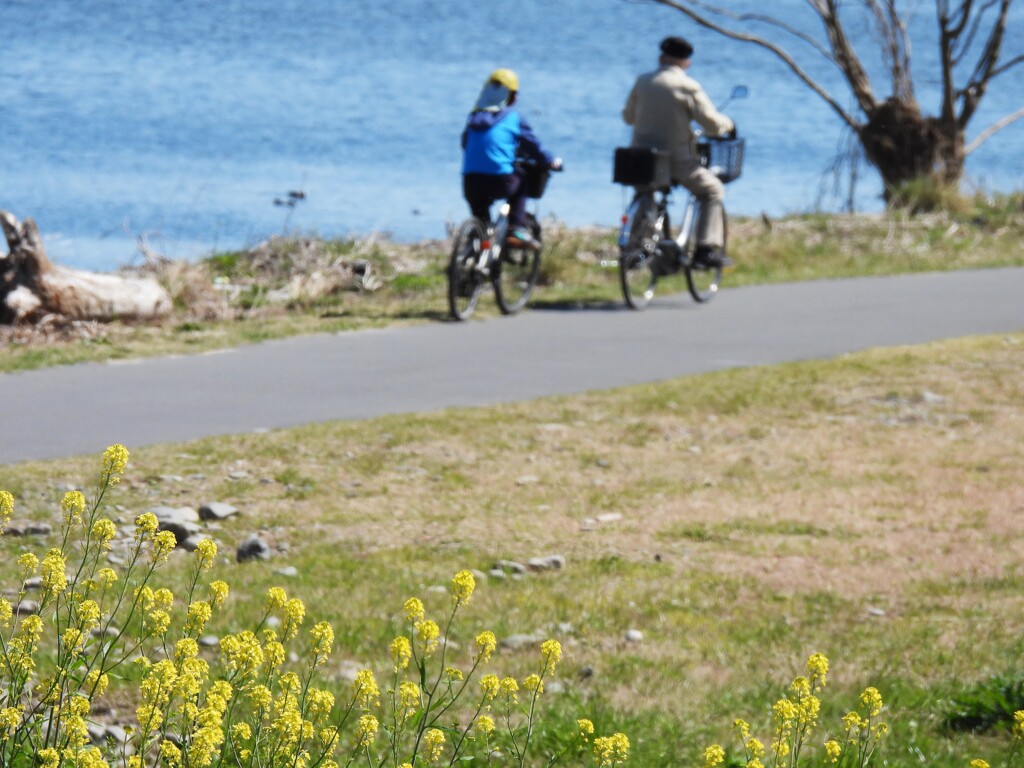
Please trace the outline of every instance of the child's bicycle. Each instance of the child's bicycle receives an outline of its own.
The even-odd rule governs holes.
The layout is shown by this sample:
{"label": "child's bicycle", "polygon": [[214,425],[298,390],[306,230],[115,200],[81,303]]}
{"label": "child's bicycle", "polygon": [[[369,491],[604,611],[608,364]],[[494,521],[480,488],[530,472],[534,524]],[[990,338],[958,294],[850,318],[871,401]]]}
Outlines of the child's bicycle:
{"label": "child's bicycle", "polygon": [[[508,243],[508,222],[509,204],[505,202],[501,205],[497,219],[492,222],[483,222],[476,218],[469,218],[462,223],[455,239],[448,268],[448,296],[450,312],[454,319],[467,320],[473,313],[486,283],[492,283],[497,305],[502,313],[508,315],[517,313],[523,308],[531,296],[537,281],[540,265],[541,226],[534,213],[527,213],[527,226],[532,237],[539,244],[536,248]],[[538,199],[543,195],[551,169],[538,163],[523,161],[524,176],[523,182],[529,198]]]}
{"label": "child's bicycle", "polygon": [[[636,187],[636,192],[622,219],[618,242],[620,252],[618,262],[621,287],[626,304],[634,310],[643,310],[653,298],[658,279],[684,271],[688,288],[695,301],[703,303],[712,299],[719,290],[723,267],[704,264],[696,260],[696,230],[701,205],[693,194],[689,194],[678,235],[673,238],[668,211],[672,187],[669,177],[669,153],[651,149],[621,148],[616,151],[614,182]],[[734,180],[741,174],[745,142],[738,138],[723,139],[702,137],[698,144],[702,166],[709,168],[724,184]],[[727,229],[726,213],[723,209],[723,226]],[[723,256],[726,245],[723,241]]]}

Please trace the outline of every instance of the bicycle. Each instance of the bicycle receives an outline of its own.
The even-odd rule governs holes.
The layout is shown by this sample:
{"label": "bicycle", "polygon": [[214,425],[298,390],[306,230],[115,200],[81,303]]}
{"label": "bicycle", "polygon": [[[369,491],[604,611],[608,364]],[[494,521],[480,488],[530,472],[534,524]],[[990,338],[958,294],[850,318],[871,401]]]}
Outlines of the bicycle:
{"label": "bicycle", "polygon": [[[448,267],[448,297],[451,316],[459,321],[468,319],[474,312],[483,289],[488,281],[492,284],[497,304],[503,315],[517,314],[528,302],[536,285],[540,267],[542,232],[541,226],[534,213],[527,212],[526,227],[539,246],[535,248],[509,244],[508,239],[508,216],[510,207],[507,201],[500,206],[498,216],[494,221],[485,223],[474,217],[463,222],[455,238]],[[540,163],[525,160],[520,163],[524,172],[523,181],[528,197],[535,200],[543,196],[551,170]]]}
{"label": "bicycle", "polygon": [[[683,220],[677,236],[672,237],[669,210],[673,185],[670,179],[670,154],[664,151],[640,148],[621,148],[616,150],[614,182],[636,187],[634,196],[623,217],[618,240],[620,253],[618,263],[621,288],[627,305],[634,310],[643,310],[653,298],[658,279],[684,271],[690,295],[699,303],[705,303],[714,298],[721,284],[723,269],[696,261],[696,230],[701,204],[690,192],[684,208]],[[701,164],[710,170],[725,184],[739,178],[742,168],[745,141],[741,138],[701,138],[698,142]],[[727,238],[727,217],[723,209],[723,224]],[[723,240],[723,256],[727,246]]]}

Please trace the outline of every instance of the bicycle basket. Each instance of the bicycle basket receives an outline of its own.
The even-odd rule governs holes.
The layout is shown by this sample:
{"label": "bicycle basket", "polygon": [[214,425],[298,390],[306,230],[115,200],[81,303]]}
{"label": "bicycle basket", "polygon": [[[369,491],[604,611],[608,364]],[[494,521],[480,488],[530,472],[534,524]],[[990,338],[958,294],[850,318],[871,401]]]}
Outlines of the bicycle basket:
{"label": "bicycle basket", "polygon": [[711,138],[703,137],[698,142],[698,149],[701,159],[702,166],[708,168],[724,183],[732,182],[741,175],[744,156],[744,140],[740,138]]}
{"label": "bicycle basket", "polygon": [[548,180],[550,176],[550,169],[542,164],[538,163],[527,162],[522,164],[522,183],[526,196],[533,199],[538,199],[542,197],[545,191]]}
{"label": "bicycle basket", "polygon": [[615,150],[614,159],[613,182],[630,186],[642,186],[653,185],[664,187],[670,185],[670,153],[650,148],[634,147],[620,147]]}

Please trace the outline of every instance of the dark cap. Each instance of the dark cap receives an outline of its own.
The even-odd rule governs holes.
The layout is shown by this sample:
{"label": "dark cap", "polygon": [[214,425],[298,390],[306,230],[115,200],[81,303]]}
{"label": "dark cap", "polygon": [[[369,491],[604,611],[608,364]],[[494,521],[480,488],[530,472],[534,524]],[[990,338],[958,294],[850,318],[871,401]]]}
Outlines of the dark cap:
{"label": "dark cap", "polygon": [[694,51],[693,46],[683,38],[674,36],[665,38],[660,45],[660,49],[663,54],[669,57],[679,59],[689,59],[692,55]]}

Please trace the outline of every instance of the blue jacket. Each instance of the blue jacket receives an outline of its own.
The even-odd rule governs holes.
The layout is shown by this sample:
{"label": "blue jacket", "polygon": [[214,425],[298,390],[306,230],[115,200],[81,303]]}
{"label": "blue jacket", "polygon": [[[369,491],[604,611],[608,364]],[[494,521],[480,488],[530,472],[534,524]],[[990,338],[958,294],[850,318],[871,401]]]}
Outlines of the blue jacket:
{"label": "blue jacket", "polygon": [[517,152],[550,165],[555,157],[545,150],[525,119],[514,108],[506,107],[496,112],[480,110],[470,113],[461,141],[464,152],[462,174],[477,173],[493,175],[512,175]]}

